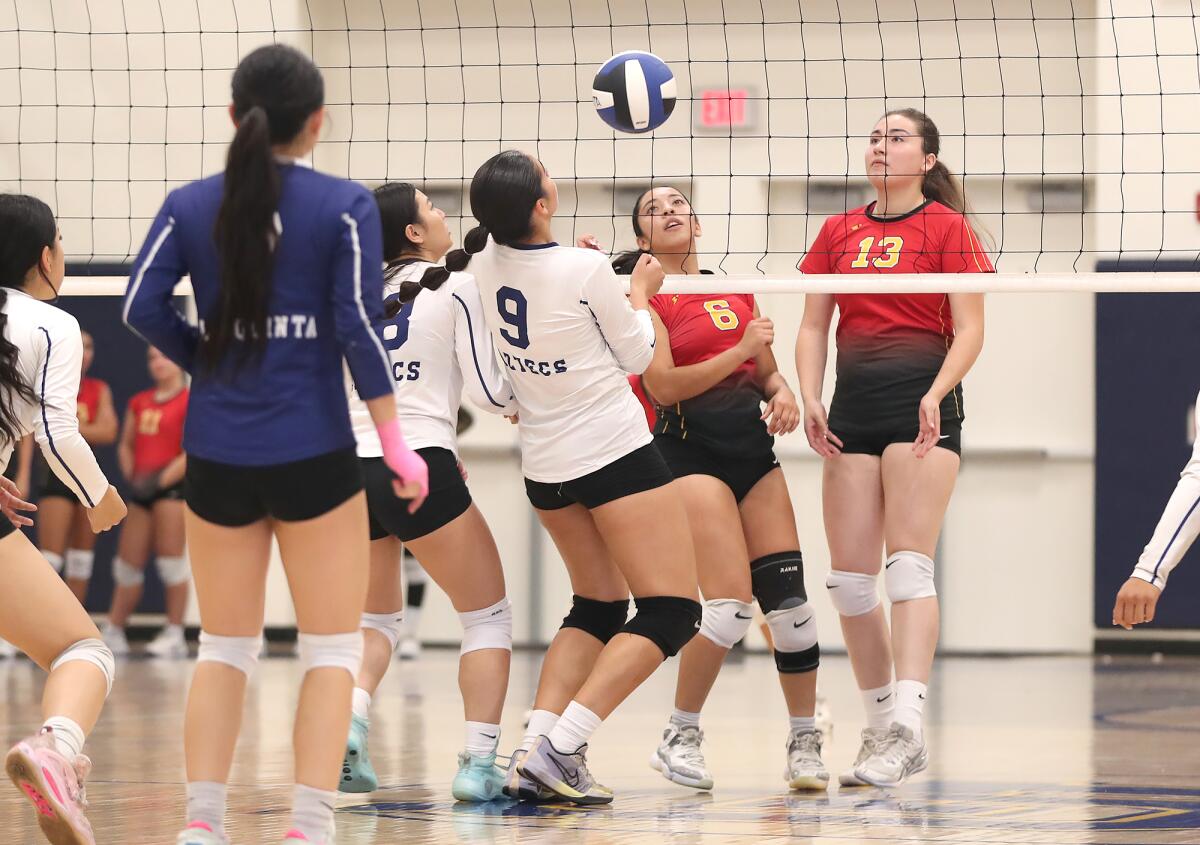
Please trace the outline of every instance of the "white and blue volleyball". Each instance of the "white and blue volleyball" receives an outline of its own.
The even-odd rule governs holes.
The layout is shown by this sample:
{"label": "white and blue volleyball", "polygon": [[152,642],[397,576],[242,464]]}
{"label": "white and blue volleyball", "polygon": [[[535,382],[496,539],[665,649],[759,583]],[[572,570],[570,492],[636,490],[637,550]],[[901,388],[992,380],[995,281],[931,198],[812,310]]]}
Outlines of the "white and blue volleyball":
{"label": "white and blue volleyball", "polygon": [[615,55],[602,66],[595,76],[592,94],[595,107],[600,117],[610,126],[619,131],[629,133],[643,133],[652,131],[664,123],[671,114],[676,103],[677,89],[675,77],[667,64],[653,54],[640,51],[627,51]]}

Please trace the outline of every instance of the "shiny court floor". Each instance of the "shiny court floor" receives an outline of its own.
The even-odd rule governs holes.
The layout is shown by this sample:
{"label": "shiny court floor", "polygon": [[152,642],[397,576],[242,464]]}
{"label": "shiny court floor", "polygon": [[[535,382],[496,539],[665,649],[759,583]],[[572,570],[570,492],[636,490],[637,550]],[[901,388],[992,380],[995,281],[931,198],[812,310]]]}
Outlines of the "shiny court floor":
{"label": "shiny court floor", "polygon": [[[564,843],[571,845],[622,843],[940,843],[1054,843],[1200,843],[1200,660],[1178,658],[1155,664],[1144,658],[944,659],[932,684],[928,712],[931,768],[898,790],[836,790],[820,795],[788,794],[782,779],[785,716],[769,657],[751,656],[727,666],[705,715],[706,749],[717,787],[710,795],[670,784],[646,765],[671,704],[674,665],[661,671],[600,730],[590,756],[594,772],[618,794],[612,807],[582,810],[568,806],[457,805],[448,794],[461,738],[455,652],[427,650],[418,662],[396,664],[376,700],[372,753],[384,787],[371,796],[343,796],[338,811],[339,845],[395,843]],[[183,821],[183,772],[179,728],[190,664],[124,660],[117,688],[88,749],[96,764],[88,790],[100,845],[170,845]],[[294,659],[279,656],[263,662],[252,691],[231,789],[230,829],[235,845],[277,842],[285,827],[291,717],[299,677]],[[847,661],[836,656],[823,662],[821,687],[833,705],[836,726],[824,757],[834,772],[848,765],[857,750],[860,710]],[[36,727],[41,675],[28,661],[0,664],[5,742]],[[501,747],[506,753],[519,738],[521,718],[535,682],[540,655],[516,654]],[[0,798],[0,843],[41,843],[27,806],[6,783]]]}

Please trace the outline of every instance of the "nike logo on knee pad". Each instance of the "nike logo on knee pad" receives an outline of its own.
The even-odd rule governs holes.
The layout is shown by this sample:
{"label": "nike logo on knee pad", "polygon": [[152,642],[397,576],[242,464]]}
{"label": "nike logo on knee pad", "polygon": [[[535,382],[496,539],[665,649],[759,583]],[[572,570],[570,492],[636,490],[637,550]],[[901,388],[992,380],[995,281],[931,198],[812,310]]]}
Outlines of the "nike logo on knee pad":
{"label": "nike logo on knee pad", "polygon": [[793,628],[799,628],[805,625],[812,620],[811,616],[802,622],[797,623],[793,623]]}
{"label": "nike logo on knee pad", "polygon": [[743,615],[735,611],[734,617],[738,619],[747,620],[751,620],[753,617],[749,615]]}

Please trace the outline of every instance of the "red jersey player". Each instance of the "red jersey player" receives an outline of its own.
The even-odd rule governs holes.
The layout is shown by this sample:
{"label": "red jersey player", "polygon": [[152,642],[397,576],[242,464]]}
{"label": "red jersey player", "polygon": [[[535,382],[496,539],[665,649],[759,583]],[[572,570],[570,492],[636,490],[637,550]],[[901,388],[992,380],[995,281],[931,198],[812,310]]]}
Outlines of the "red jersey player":
{"label": "red jersey player", "polygon": [[[978,356],[983,342],[983,296],[955,293],[951,282],[946,294],[808,295],[796,350],[806,430],[811,447],[824,458],[823,504],[832,568],[827,582],[867,711],[868,723],[854,770],[841,776],[842,785],[894,786],[928,765],[921,718],[938,634],[938,610],[933,573],[937,539],[958,471],[963,407],[962,380]],[[828,219],[799,268],[806,273],[974,273],[994,270],[966,217],[962,190],[938,157],[941,141],[935,124],[920,111],[906,109],[886,114],[871,132],[865,155],[866,174],[878,194],[875,203]],[[837,383],[827,419],[821,399],[830,325],[836,305],[839,315],[837,331]],[[886,550],[885,587],[892,604],[890,633],[876,592],[882,547]]]}
{"label": "red jersey player", "polygon": [[187,603],[190,572],[184,552],[183,478],[187,460],[182,448],[183,428],[187,413],[188,392],[181,369],[152,346],[148,352],[148,367],[155,386],[135,395],[129,402],[118,452],[120,467],[131,486],[130,515],[123,530],[113,565],[114,593],[107,622],[102,633],[113,654],[129,653],[124,627],[142,597],[145,566],[153,553],[166,595],[167,625],[146,650],[155,657],[186,657],[187,649],[182,625]]}
{"label": "red jersey player", "polygon": [[[822,735],[815,729],[816,671],[819,660],[816,627],[803,585],[803,565],[795,519],[783,473],[773,451],[773,435],[791,433],[799,424],[799,408],[771,353],[773,323],[761,317],[752,295],[661,294],[650,300],[657,338],[654,358],[641,383],[658,407],[654,441],[675,476],[688,513],[704,601],[701,632],[681,652],[674,711],[651,762],[668,780],[702,790],[714,787],[701,750],[700,712],[730,648],[743,638],[754,617],[754,599],[767,617],[781,684],[790,714],[786,778],[793,789],[825,789],[829,777],[820,757]],[[657,187],[640,195],[631,217],[640,252],[652,252],[668,274],[700,274],[695,245],[702,229],[685,195],[672,187]],[[640,254],[636,252],[618,258],[613,265],[625,270]]]}
{"label": "red jersey player", "polygon": [[[47,478],[40,492],[37,530],[40,550],[55,569],[63,572],[69,586],[81,603],[85,600],[93,568],[95,535],[90,529],[84,509],[79,503],[75,494],[52,472],[47,472]],[[90,333],[81,332],[83,343],[83,371],[77,401],[77,410],[80,432],[91,447],[115,443],[118,432],[118,420],[109,386],[102,380],[86,376],[95,359],[95,343]]]}

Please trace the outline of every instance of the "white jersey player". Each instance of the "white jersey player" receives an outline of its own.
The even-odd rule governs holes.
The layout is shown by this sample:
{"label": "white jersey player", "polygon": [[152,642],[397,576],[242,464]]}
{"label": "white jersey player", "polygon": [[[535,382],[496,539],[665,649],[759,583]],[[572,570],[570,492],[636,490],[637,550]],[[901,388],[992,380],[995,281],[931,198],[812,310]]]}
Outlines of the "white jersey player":
{"label": "white jersey player", "polygon": [[[663,661],[693,637],[700,624],[694,558],[683,505],[667,467],[651,441],[643,412],[623,373],[643,371],[652,358],[654,339],[647,300],[660,289],[663,276],[659,263],[648,255],[633,272],[629,300],[603,255],[555,244],[550,225],[557,206],[557,188],[542,164],[524,153],[508,150],[490,158],[475,174],[470,191],[472,212],[481,224],[464,239],[470,271],[477,279],[488,323],[517,399],[526,493],[568,567],[575,596],[571,610],[547,653],[525,741],[514,754],[504,791],[514,798],[558,797],[581,804],[611,802],[613,793],[592,779],[585,762],[586,741],[605,717]],[[637,599],[638,613],[626,622],[629,592]],[[454,256],[446,264],[455,270],[468,267]]]}
{"label": "white jersey player", "polygon": [[[1113,624],[1129,630],[1134,625],[1153,621],[1157,601],[1165,587],[1171,571],[1177,566],[1200,533],[1200,424],[1194,432],[1195,439],[1192,456],[1183,470],[1179,481],[1169,500],[1149,542],[1143,551],[1129,579],[1119,591],[1113,613]],[[1200,395],[1198,395],[1196,408],[1200,409]]]}
{"label": "white jersey player", "polygon": [[[113,681],[114,658],[91,619],[62,580],[18,527],[33,523],[18,512],[34,508],[19,499],[19,491],[9,479],[0,479],[0,634],[49,671],[42,708],[45,718],[41,732],[17,744],[6,754],[5,769],[13,783],[36,808],[39,825],[50,841],[95,845],[92,828],[84,813],[83,780],[92,764],[81,752],[86,736],[95,725]],[[65,256],[53,213],[42,201],[28,196],[0,193],[0,471],[8,463],[15,443],[32,431],[52,471],[81,500],[94,533],[107,530],[124,518],[127,510],[115,488],[109,484],[79,430],[76,404],[82,368],[83,343],[76,318],[42,301],[56,299],[64,277]]]}
{"label": "white jersey player", "polygon": [[429,467],[430,495],[415,513],[392,494],[394,477],[383,462],[381,445],[366,407],[350,390],[350,410],[367,491],[371,545],[371,581],[364,618],[364,657],[354,692],[354,711],[340,785],[343,792],[372,792],[378,784],[367,753],[370,701],[402,636],[401,541],[421,562],[428,573],[449,596],[463,627],[459,677],[471,679],[463,691],[466,720],[465,746],[451,792],[460,801],[487,801],[499,795],[504,773],[495,765],[501,711],[507,688],[511,649],[512,612],[506,593],[500,558],[487,524],[471,499],[458,459],[456,425],[463,391],[480,409],[509,416],[517,411],[512,389],[497,361],[473,276],[437,265],[453,243],[442,212],[420,191],[408,183],[388,183],[375,190],[383,231],[385,270],[383,342],[394,378],[397,413],[407,440]]}

